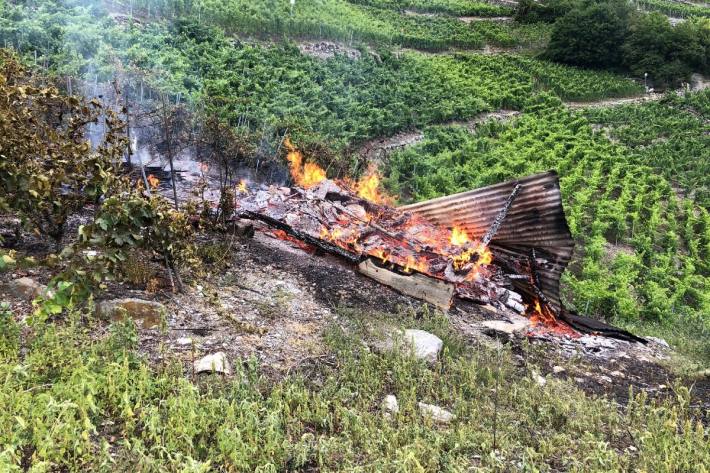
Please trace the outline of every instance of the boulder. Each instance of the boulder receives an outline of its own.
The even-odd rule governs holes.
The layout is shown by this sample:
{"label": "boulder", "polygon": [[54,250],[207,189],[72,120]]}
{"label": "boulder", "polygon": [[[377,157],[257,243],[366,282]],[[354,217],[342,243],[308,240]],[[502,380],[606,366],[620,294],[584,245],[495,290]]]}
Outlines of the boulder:
{"label": "boulder", "polygon": [[443,347],[443,341],[437,336],[425,331],[416,329],[406,329],[404,333],[403,337],[406,344],[413,350],[414,354],[417,358],[422,359],[430,363],[436,363],[439,353]]}
{"label": "boulder", "polygon": [[198,360],[194,361],[193,365],[195,373],[211,372],[229,375],[233,372],[224,352],[217,352],[206,356]]}
{"label": "boulder", "polygon": [[96,307],[97,315],[104,318],[108,318],[112,320],[121,320],[127,317],[132,319],[142,328],[146,329],[159,327],[166,310],[165,306],[161,303],[132,298],[123,298],[99,302]]}
{"label": "boulder", "polygon": [[398,402],[396,396],[390,394],[386,396],[383,400],[382,405],[383,410],[388,413],[395,414],[399,412],[399,407]]}
{"label": "boulder", "polygon": [[455,419],[455,415],[448,411],[438,406],[419,402],[418,405],[420,412],[425,416],[430,417],[434,421],[441,424],[447,424]]}
{"label": "boulder", "polygon": [[480,324],[483,332],[487,335],[507,340],[520,336],[523,336],[532,323],[527,318],[520,316],[513,316],[508,320],[491,320],[485,321]]}
{"label": "boulder", "polygon": [[28,277],[23,277],[8,282],[0,287],[0,292],[4,293],[13,297],[30,301],[46,293],[47,287]]}

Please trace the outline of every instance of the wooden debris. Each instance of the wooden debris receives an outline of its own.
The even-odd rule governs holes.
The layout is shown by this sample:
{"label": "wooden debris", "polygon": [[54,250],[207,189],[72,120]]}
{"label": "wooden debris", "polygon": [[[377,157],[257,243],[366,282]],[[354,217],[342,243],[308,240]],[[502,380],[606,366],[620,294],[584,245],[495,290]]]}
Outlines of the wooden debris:
{"label": "wooden debris", "polygon": [[451,305],[454,292],[454,285],[445,281],[429,277],[416,273],[409,275],[402,275],[378,266],[369,258],[358,265],[359,271],[363,274],[406,295],[423,300],[445,311],[449,309]]}

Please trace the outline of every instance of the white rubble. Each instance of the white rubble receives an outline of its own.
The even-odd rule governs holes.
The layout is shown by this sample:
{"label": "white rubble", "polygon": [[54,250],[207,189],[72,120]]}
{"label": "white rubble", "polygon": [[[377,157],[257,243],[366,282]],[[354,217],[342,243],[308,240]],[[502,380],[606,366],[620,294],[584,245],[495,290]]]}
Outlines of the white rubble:
{"label": "white rubble", "polygon": [[382,404],[382,408],[388,413],[395,414],[399,412],[399,407],[398,402],[396,396],[390,394],[384,397]]}
{"label": "white rubble", "polygon": [[416,329],[406,329],[403,336],[405,341],[412,349],[416,357],[433,364],[437,361],[438,355],[443,347],[443,341],[437,336],[425,331]]}
{"label": "white rubble", "polygon": [[217,352],[196,360],[193,364],[195,373],[214,372],[229,375],[233,372],[224,352]]}
{"label": "white rubble", "polygon": [[448,411],[438,406],[419,402],[418,405],[420,412],[425,416],[429,417],[433,420],[438,423],[445,424],[449,423],[455,419],[455,415]]}

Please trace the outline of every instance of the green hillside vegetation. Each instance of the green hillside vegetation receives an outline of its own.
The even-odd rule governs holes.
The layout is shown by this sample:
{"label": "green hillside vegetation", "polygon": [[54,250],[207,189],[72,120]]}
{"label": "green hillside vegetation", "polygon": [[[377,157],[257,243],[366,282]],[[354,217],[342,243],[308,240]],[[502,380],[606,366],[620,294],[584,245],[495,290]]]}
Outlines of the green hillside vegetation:
{"label": "green hillside vegetation", "polygon": [[710,17],[710,9],[701,5],[692,5],[687,2],[668,0],[634,0],[634,3],[645,10],[652,11],[657,11],[670,16],[683,18],[692,17]]}
{"label": "green hillside vegetation", "polygon": [[[573,234],[580,244],[580,250],[565,278],[567,303],[581,312],[619,323],[658,323],[707,336],[710,326],[710,217],[706,203],[708,154],[706,117],[695,117],[682,110],[683,104],[709,100],[706,93],[686,100],[671,100],[665,103],[588,112],[589,118],[551,105],[536,111],[531,107],[519,118],[505,124],[493,122],[479,127],[473,135],[458,127],[435,127],[428,130],[424,142],[391,157],[388,168],[390,190],[415,201],[444,195],[551,169],[560,172],[566,214]],[[614,125],[613,118],[628,120],[610,131],[612,137],[619,136],[620,144],[611,143],[603,131],[595,131],[589,120]],[[671,125],[662,132],[669,141],[645,146],[640,142],[662,126]],[[710,359],[710,345],[703,343],[685,347],[705,359]],[[671,184],[671,179],[696,196],[697,201],[680,197]],[[664,107],[670,109],[663,114],[655,112]]]}

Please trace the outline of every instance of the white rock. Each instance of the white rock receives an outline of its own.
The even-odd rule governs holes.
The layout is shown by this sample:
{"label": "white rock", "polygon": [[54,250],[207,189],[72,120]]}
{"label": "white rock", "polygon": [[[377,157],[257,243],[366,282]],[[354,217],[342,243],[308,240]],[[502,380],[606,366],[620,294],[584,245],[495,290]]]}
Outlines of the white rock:
{"label": "white rock", "polygon": [[178,339],[177,339],[175,343],[178,345],[182,346],[191,345],[192,343],[192,339],[188,337],[182,337]]}
{"label": "white rock", "polygon": [[420,412],[425,416],[429,417],[437,423],[446,424],[450,423],[451,421],[455,419],[455,415],[448,411],[438,406],[419,402],[418,405]]}
{"label": "white rock", "polygon": [[528,318],[517,316],[512,316],[509,321],[507,320],[488,320],[481,323],[482,331],[486,334],[492,336],[503,336],[505,339],[524,334],[531,324]]}
{"label": "white rock", "polygon": [[599,375],[599,381],[607,384],[611,384],[613,381],[610,377],[605,375],[601,375],[600,377]]}
{"label": "white rock", "polygon": [[612,377],[624,378],[626,376],[620,371],[616,370],[609,373]]}
{"label": "white rock", "polygon": [[443,347],[443,341],[438,337],[426,331],[415,329],[408,329],[404,331],[404,339],[412,348],[414,353],[417,358],[425,360],[430,363],[435,363],[439,353]]}
{"label": "white rock", "polygon": [[538,373],[534,371],[531,374],[533,380],[541,387],[546,385],[547,381],[547,379]]}
{"label": "white rock", "polygon": [[662,346],[666,348],[670,348],[669,344],[664,339],[656,337],[648,336],[643,338],[645,338],[645,339],[655,343],[656,344]]}
{"label": "white rock", "polygon": [[196,373],[209,372],[215,372],[229,375],[233,372],[224,352],[216,352],[193,362],[194,369]]}
{"label": "white rock", "polygon": [[552,369],[552,370],[554,374],[558,374],[562,373],[566,371],[562,366],[554,366]]}
{"label": "white rock", "polygon": [[385,411],[390,413],[395,414],[399,412],[399,407],[397,397],[391,394],[384,397],[382,404],[382,407]]}

